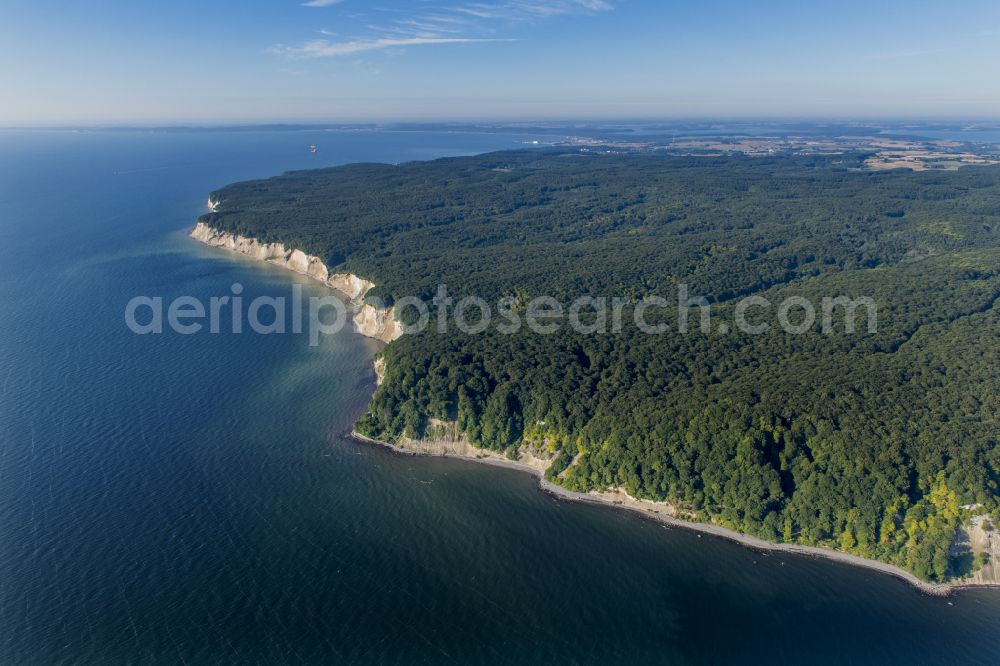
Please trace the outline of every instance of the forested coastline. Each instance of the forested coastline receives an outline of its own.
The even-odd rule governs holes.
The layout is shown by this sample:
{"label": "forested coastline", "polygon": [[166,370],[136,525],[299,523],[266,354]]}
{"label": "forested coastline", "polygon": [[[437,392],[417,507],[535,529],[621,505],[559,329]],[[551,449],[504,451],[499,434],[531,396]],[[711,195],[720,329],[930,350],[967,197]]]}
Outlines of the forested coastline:
{"label": "forested coastline", "polygon": [[[552,150],[507,152],[399,165],[359,164],[231,185],[211,194],[219,207],[201,220],[219,230],[290,245],[325,259],[330,268],[361,275],[378,284],[368,295],[389,305],[408,295],[430,300],[441,283],[454,295],[510,300],[515,309],[539,295],[625,298],[624,330],[600,334],[485,331],[474,336],[451,329],[406,336],[385,348],[386,375],[357,429],[367,435],[389,441],[426,434],[431,419],[455,421],[471,442],[487,449],[512,452],[526,443],[547,447],[556,458],[548,477],[575,491],[621,487],[637,497],[668,501],[721,524],[771,540],[827,546],[900,565],[924,579],[941,581],[976,565],[948,553],[959,525],[973,511],[998,511],[1000,358],[1000,169],[975,166],[948,173],[862,171],[863,155],[792,157],[613,155]],[[878,332],[812,331],[793,336],[775,328],[760,336],[724,332],[648,335],[637,330],[630,317],[634,305],[649,295],[672,295],[680,284],[713,303],[713,321],[732,321],[735,300],[753,293],[777,302],[786,297],[869,296],[878,304]],[[657,314],[669,322],[677,315],[668,308]]]}

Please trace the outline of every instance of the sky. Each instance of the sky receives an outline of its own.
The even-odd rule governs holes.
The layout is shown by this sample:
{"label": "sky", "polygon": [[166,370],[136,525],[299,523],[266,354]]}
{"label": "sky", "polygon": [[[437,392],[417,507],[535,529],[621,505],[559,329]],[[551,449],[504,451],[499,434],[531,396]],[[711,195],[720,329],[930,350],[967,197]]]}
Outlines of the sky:
{"label": "sky", "polygon": [[0,125],[294,122],[339,122],[810,117],[827,118],[1000,118],[1000,1],[880,0],[823,2],[803,0],[476,0],[204,0],[136,1],[0,0]]}

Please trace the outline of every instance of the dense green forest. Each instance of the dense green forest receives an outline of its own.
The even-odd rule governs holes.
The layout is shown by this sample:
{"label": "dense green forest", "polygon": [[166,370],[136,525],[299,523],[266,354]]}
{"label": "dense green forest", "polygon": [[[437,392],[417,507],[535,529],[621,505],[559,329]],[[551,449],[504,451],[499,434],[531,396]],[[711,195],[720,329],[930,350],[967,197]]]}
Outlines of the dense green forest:
{"label": "dense green forest", "polygon": [[[526,443],[547,447],[556,456],[549,477],[577,491],[622,486],[635,496],[670,501],[701,517],[770,539],[829,546],[902,565],[924,579],[941,580],[957,571],[947,552],[969,503],[998,511],[1000,371],[1000,168],[968,167],[956,172],[864,171],[863,156],[688,157],[549,150],[507,152],[398,165],[359,164],[231,185],[212,194],[221,206],[202,220],[213,227],[297,247],[379,284],[368,296],[389,304],[406,295],[430,299],[442,283],[455,296],[510,297],[515,309],[537,295],[567,300],[583,295],[627,298],[623,331],[586,335],[561,327],[555,334],[429,331],[399,339],[384,350],[388,371],[358,429],[388,441],[425,435],[429,418],[453,420],[476,445],[512,453]],[[650,294],[675,299],[678,283],[713,303],[712,321],[732,321],[736,300],[754,293],[777,303],[786,297],[870,296],[878,305],[878,331],[814,330],[791,336],[775,326],[762,336],[728,332],[646,335],[631,323],[631,307]],[[667,307],[650,316],[673,322],[678,314]]]}

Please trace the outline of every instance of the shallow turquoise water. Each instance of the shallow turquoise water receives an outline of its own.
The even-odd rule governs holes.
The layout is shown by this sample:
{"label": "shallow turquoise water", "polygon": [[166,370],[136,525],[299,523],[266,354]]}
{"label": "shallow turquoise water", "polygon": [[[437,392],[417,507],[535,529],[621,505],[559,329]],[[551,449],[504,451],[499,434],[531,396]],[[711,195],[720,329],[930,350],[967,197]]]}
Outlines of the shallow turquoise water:
{"label": "shallow turquoise water", "polygon": [[296,280],[310,296],[324,292],[304,279],[202,246],[185,236],[212,189],[231,181],[299,168],[360,160],[398,161],[511,147],[522,137],[447,133],[255,132],[0,132],[0,623],[0,664],[216,663],[1000,663],[1000,592],[971,590],[947,600],[923,596],[902,582],[862,570],[807,558],[762,554],[605,508],[561,502],[538,491],[534,480],[522,474],[454,461],[401,457],[342,438],[374,389],[370,358],[377,345],[348,331],[309,348],[306,336],[245,334],[136,336],[124,324],[124,305],[135,295],[224,295],[239,281],[247,300],[261,294],[288,296]]}

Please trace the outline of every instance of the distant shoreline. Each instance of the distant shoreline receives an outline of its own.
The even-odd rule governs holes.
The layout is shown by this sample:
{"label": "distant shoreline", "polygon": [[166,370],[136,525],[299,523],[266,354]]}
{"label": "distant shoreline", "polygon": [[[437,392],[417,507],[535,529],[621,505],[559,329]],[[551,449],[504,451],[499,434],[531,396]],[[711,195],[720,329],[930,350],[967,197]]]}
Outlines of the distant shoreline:
{"label": "distant shoreline", "polygon": [[679,527],[729,540],[751,549],[766,552],[781,552],[820,558],[868,569],[899,578],[909,583],[923,593],[941,597],[949,596],[954,590],[981,588],[998,589],[999,585],[978,583],[932,583],[921,580],[909,572],[894,565],[842,552],[820,547],[771,542],[714,524],[687,521],[655,511],[652,507],[643,507],[637,499],[633,505],[618,501],[603,493],[581,493],[568,490],[545,479],[543,473],[536,467],[503,458],[497,454],[486,452],[480,456],[458,454],[445,451],[435,452],[417,450],[397,446],[351,431],[347,437],[362,443],[386,448],[398,455],[442,457],[485,464],[527,473],[537,478],[541,490],[559,499],[625,509],[671,527]]}

